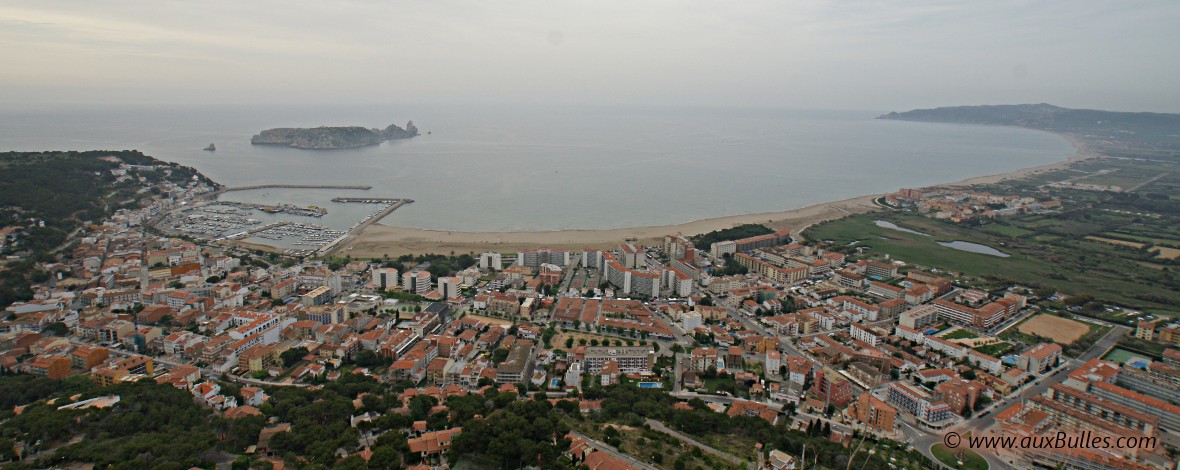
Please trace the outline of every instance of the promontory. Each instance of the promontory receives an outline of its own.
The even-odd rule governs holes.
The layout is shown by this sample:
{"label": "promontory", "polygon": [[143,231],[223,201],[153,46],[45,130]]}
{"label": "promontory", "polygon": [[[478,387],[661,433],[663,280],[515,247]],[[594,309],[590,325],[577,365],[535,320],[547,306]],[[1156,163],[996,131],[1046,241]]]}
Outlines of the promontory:
{"label": "promontory", "polygon": [[392,123],[384,129],[370,129],[358,126],[302,128],[277,128],[265,130],[251,138],[251,143],[258,145],[279,145],[302,149],[325,150],[354,148],[378,144],[386,140],[407,139],[419,135],[418,130],[410,120],[404,129]]}

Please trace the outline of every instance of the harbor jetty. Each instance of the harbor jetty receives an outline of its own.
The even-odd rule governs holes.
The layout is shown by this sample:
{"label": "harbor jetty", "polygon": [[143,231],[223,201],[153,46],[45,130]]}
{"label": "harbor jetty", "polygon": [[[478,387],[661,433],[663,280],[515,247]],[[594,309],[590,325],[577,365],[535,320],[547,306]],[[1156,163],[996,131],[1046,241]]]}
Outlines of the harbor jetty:
{"label": "harbor jetty", "polygon": [[375,203],[380,204],[387,204],[384,208],[366,217],[361,221],[351,227],[347,233],[320,248],[317,252],[317,256],[328,256],[356,238],[370,225],[377,222],[403,205],[414,202],[412,199],[366,198],[334,198],[333,202]]}

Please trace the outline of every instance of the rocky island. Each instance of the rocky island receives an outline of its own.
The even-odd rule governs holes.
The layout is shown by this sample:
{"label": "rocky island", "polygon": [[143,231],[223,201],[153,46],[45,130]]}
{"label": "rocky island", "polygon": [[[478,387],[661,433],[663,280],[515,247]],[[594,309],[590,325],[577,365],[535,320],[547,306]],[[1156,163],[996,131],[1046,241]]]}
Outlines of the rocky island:
{"label": "rocky island", "polygon": [[418,130],[410,120],[404,129],[393,123],[384,129],[370,129],[358,126],[303,128],[277,128],[265,130],[251,138],[251,143],[257,145],[281,145],[294,148],[320,150],[343,149],[375,145],[387,140],[404,139],[411,138],[419,134]]}

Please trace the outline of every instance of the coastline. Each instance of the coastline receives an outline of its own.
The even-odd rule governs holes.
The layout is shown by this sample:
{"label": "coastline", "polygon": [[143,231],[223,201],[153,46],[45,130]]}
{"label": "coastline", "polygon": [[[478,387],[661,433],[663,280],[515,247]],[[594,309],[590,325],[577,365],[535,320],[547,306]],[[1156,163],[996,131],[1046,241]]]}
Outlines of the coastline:
{"label": "coastline", "polygon": [[[595,229],[529,232],[461,232],[397,227],[376,223],[369,226],[356,238],[337,251],[335,255],[362,258],[396,257],[403,254],[456,253],[508,252],[546,247],[556,249],[579,250],[584,248],[613,249],[626,238],[635,237],[641,245],[659,244],[664,235],[679,233],[688,236],[750,223],[760,223],[774,229],[789,228],[797,234],[814,224],[881,209],[872,202],[883,195],[874,194],[780,211],[717,217],[669,225],[611,229]],[[1076,153],[1061,161],[997,174],[973,177],[956,182],[933,186],[964,187],[981,184],[991,184],[1006,180],[1023,178],[1064,168],[1081,161],[1097,157],[1074,135],[1052,133],[1073,145]],[[251,249],[280,250],[266,245],[242,242],[241,246]]]}

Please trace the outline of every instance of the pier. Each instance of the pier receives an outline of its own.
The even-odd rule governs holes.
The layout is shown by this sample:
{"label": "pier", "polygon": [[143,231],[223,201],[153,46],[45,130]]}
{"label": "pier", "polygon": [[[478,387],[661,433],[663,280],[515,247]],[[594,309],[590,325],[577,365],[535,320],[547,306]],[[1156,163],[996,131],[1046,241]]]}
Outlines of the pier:
{"label": "pier", "polygon": [[331,199],[332,202],[345,203],[367,203],[390,204],[396,203],[402,201],[406,203],[410,203],[414,202],[414,200],[393,198],[373,198],[351,197],[338,197]]}
{"label": "pier", "polygon": [[291,224],[291,222],[287,222],[276,222],[262,227],[220,237],[213,239],[213,241],[228,240],[236,240],[249,237],[257,233],[266,231],[271,229],[283,227]]}
{"label": "pier", "polygon": [[244,191],[262,189],[334,189],[357,190],[371,190],[373,186],[363,185],[320,185],[298,184],[262,184],[258,185],[253,185],[233,187],[223,187],[217,190],[199,196],[198,199],[206,199],[215,200],[222,194],[235,191]]}
{"label": "pier", "polygon": [[369,190],[373,187],[365,185],[312,185],[290,184],[265,184],[261,185],[255,185],[235,187],[227,187],[216,191],[220,193],[235,191],[240,191],[262,189],[270,189],[274,188],[281,189],[340,189],[363,190]]}
{"label": "pier", "polygon": [[[388,204],[388,206],[361,222],[353,226],[347,233],[321,248],[317,252],[317,256],[329,256],[340,248],[353,240],[359,236],[361,232],[370,225],[377,222],[403,205],[414,202],[410,199],[354,198],[334,198],[334,202],[364,202],[375,201]],[[348,201],[343,199],[355,199],[355,201]]]}

